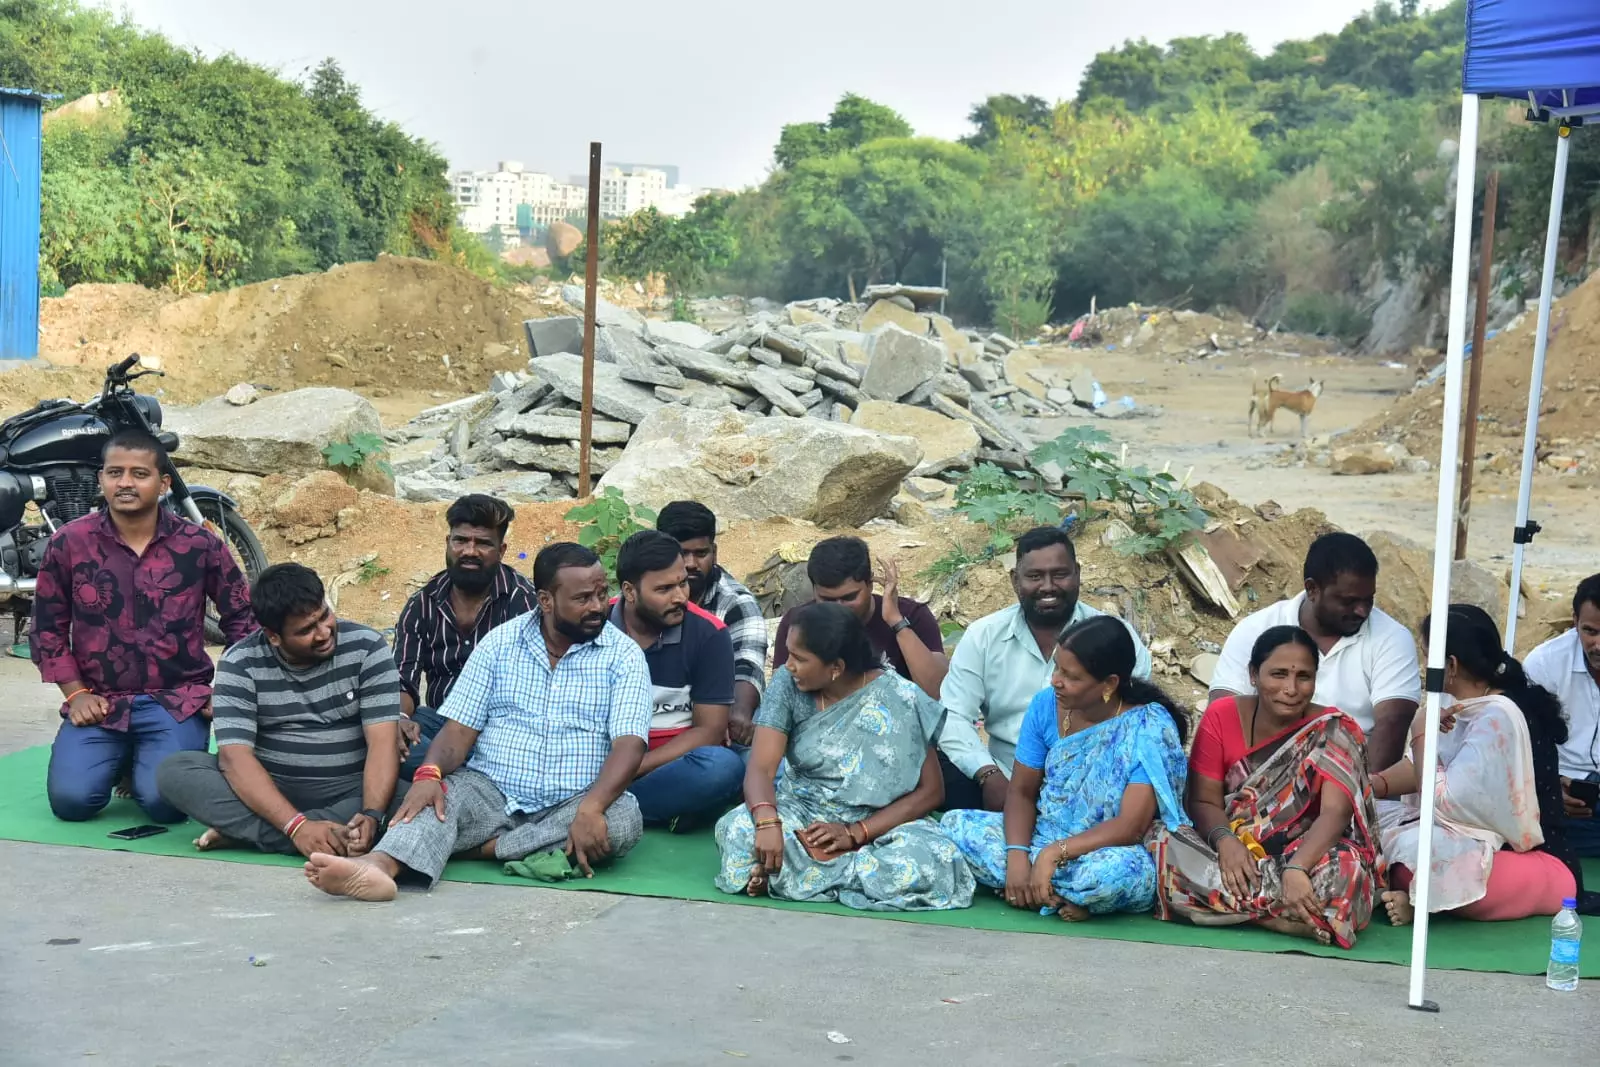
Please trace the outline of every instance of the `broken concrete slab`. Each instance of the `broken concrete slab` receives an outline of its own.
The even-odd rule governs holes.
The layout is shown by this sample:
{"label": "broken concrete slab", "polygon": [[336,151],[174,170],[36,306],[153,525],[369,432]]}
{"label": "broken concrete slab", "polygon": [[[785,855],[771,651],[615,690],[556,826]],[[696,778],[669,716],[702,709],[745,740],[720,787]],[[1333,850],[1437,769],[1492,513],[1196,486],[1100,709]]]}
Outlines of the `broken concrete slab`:
{"label": "broken concrete slab", "polygon": [[768,367],[758,367],[746,376],[751,388],[776,409],[788,415],[798,418],[806,416],[807,408],[790,389],[780,373]]}
{"label": "broken concrete slab", "polygon": [[[383,436],[381,417],[370,402],[356,393],[336,388],[307,388],[264,396],[248,406],[236,407],[220,396],[191,408],[168,408],[164,427],[181,436],[183,461],[193,466],[261,475],[326,470],[325,447],[360,434]],[[376,471],[370,488],[392,493],[393,479]]]}
{"label": "broken concrete slab", "polygon": [[[602,297],[596,297],[596,326],[614,326],[623,328],[635,333],[642,333],[644,329],[644,319],[635,312],[619,307],[607,301]],[[563,301],[575,310],[581,323],[585,305],[585,290],[583,286],[569,284],[562,287],[561,293]]]}
{"label": "broken concrete slab", "polygon": [[869,305],[878,300],[885,300],[895,296],[905,298],[918,308],[937,307],[940,301],[948,297],[948,289],[937,286],[920,286],[895,283],[889,284],[870,285],[861,294],[861,302]]}
{"label": "broken concrete slab", "polygon": [[944,349],[940,344],[926,337],[913,334],[892,323],[881,327],[869,336],[867,347],[868,366],[861,383],[861,391],[871,399],[898,401],[944,370]]}
{"label": "broken concrete slab", "polygon": [[[579,473],[580,449],[571,443],[541,443],[519,438],[513,438],[494,444],[493,454],[503,462],[514,466],[555,473]],[[591,448],[591,472],[597,474],[605,472],[619,459],[623,451],[619,448]]]}
{"label": "broken concrete slab", "polygon": [[663,364],[647,366],[618,364],[618,375],[624,381],[653,386],[681,387],[687,380],[681,372],[674,367]]}
{"label": "broken concrete slab", "polygon": [[654,350],[643,338],[626,329],[613,326],[597,326],[595,342],[595,357],[598,362],[613,363],[619,366],[659,366],[661,362]]}
{"label": "broken concrete slab", "polygon": [[[528,414],[516,417],[511,425],[511,432],[517,436],[527,438],[540,438],[558,441],[581,441],[581,416],[539,415]],[[625,444],[631,435],[631,427],[626,423],[593,418],[591,422],[591,442],[597,444]]]}
{"label": "broken concrete slab", "polygon": [[657,352],[669,364],[685,375],[702,381],[742,388],[749,388],[748,372],[734,368],[726,358],[702,350],[671,343],[663,343],[657,347]]}
{"label": "broken concrete slab", "polygon": [[523,320],[530,357],[546,356],[561,353],[582,354],[583,318],[574,316],[557,316],[548,318]]}
{"label": "broken concrete slab", "polygon": [[689,322],[646,320],[644,336],[653,343],[669,342],[693,348],[700,349],[716,340],[716,335],[695,323]]}
{"label": "broken concrete slab", "polygon": [[616,486],[632,504],[658,508],[676,498],[702,501],[723,520],[760,520],[781,516],[832,526],[855,527],[880,514],[921,457],[921,448],[912,438],[888,436],[846,425],[809,418],[761,418],[742,413],[715,413],[674,406],[660,409],[638,428],[623,457],[600,482],[601,490]]}
{"label": "broken concrete slab", "polygon": [[[662,405],[648,388],[623,380],[615,365],[596,363],[594,369],[594,410],[612,418],[636,425]],[[547,384],[571,401],[582,403],[583,359],[569,353],[530,360],[529,370],[537,380]]]}
{"label": "broken concrete slab", "polygon": [[720,409],[732,406],[734,402],[730,397],[728,391],[722,387],[686,378],[680,387],[658,387],[655,391],[656,397],[664,402],[704,409]]}

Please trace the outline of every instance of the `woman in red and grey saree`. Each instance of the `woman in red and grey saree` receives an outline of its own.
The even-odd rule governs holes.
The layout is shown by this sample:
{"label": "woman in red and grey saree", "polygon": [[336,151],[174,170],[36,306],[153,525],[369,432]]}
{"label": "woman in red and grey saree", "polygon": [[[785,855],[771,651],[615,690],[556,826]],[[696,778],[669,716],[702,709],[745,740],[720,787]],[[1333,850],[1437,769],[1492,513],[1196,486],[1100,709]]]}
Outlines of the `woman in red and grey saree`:
{"label": "woman in red and grey saree", "polygon": [[1250,673],[1257,695],[1223,698],[1211,704],[1199,725],[1191,752],[1187,809],[1194,826],[1161,833],[1151,846],[1157,866],[1157,915],[1163,919],[1182,919],[1201,925],[1253,924],[1349,949],[1367,924],[1385,873],[1378,846],[1377,820],[1365,762],[1365,740],[1359,725],[1338,710],[1312,704],[1319,650],[1314,638],[1296,626],[1280,626],[1264,631],[1251,652]]}

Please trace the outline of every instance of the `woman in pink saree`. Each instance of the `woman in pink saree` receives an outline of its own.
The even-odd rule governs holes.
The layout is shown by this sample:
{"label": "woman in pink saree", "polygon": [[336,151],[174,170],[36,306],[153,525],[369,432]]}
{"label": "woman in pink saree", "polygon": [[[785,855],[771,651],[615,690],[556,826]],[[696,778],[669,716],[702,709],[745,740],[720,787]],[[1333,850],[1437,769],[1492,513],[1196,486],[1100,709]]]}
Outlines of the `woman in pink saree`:
{"label": "woman in pink saree", "polygon": [[[1450,912],[1469,919],[1504,920],[1555,914],[1563,900],[1581,891],[1581,869],[1565,848],[1556,746],[1566,738],[1566,722],[1556,697],[1528,680],[1519,662],[1503,651],[1499,631],[1490,617],[1476,606],[1451,605],[1446,632],[1445,694],[1454,701],[1442,711],[1429,894],[1429,912]],[[1411,885],[1421,832],[1419,785],[1425,711],[1419,709],[1407,755],[1394,765],[1371,775],[1377,795],[1402,801],[1380,806],[1379,821],[1383,852],[1389,860],[1392,888],[1381,897],[1393,925],[1412,922],[1415,902]]]}

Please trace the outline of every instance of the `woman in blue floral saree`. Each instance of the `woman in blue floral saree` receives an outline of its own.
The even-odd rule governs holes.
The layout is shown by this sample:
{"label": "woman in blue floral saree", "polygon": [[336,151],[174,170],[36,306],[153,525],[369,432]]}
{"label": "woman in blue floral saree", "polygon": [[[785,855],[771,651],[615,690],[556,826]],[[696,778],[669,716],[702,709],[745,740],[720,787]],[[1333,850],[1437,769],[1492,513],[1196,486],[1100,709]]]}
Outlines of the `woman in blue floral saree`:
{"label": "woman in blue floral saree", "polygon": [[1175,829],[1188,823],[1182,804],[1186,775],[1182,711],[1155,686],[1131,678],[1136,653],[1132,639],[1122,622],[1100,615],[1065,629],[1058,642],[1051,687],[1033,698],[1019,736],[1011,784],[1003,814],[959,809],[945,814],[941,826],[962,851],[980,883],[1000,891],[1009,904],[1074,921],[1102,913],[1150,911],[1155,900],[1156,868],[1143,842],[1153,826]]}
{"label": "woman in blue floral saree", "polygon": [[[714,883],[725,892],[767,893],[782,900],[835,901],[860,910],[903,911],[951,909],[969,907],[976,883],[961,855],[929,816],[943,800],[943,783],[933,746],[943,710],[911,682],[890,671],[880,671],[865,630],[850,609],[819,602],[796,611],[788,632],[789,659],[771,680],[755,719],[755,734],[745,782],[745,805],[728,812],[715,827],[722,865]],[[781,783],[773,787],[779,763],[787,759]]]}

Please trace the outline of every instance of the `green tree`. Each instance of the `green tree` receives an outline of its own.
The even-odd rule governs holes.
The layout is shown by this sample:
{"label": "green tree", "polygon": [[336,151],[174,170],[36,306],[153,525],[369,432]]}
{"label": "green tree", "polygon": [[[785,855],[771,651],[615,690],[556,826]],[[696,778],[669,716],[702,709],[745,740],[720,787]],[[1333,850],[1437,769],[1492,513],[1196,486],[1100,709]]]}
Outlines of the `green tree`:
{"label": "green tree", "polygon": [[899,114],[887,107],[849,92],[841,98],[826,122],[792,124],[784,127],[774,154],[777,166],[789,170],[810,159],[829,157],[883,138],[904,138],[912,136],[912,129]]}
{"label": "green tree", "polygon": [[1010,94],[997,94],[989,97],[981,104],[974,106],[968,117],[977,132],[961,139],[961,143],[975,149],[983,149],[1000,139],[1002,128],[1017,129],[1047,129],[1052,121],[1053,110],[1050,104],[1042,98],[1031,95],[1020,97]]}
{"label": "green tree", "polygon": [[959,213],[976,196],[983,167],[982,156],[962,146],[932,139],[897,138],[874,141],[852,151],[805,161],[783,180],[784,227],[791,248],[807,256],[832,277],[828,291],[855,290],[856,283],[905,278],[915,259],[935,260]]}

